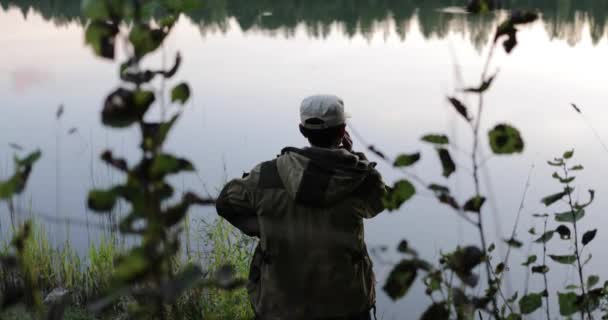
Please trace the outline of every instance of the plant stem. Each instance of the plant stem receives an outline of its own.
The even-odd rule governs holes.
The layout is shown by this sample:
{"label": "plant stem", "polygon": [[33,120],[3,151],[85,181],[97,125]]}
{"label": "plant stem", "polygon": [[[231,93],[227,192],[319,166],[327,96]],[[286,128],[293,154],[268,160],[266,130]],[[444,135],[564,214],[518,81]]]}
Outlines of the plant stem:
{"label": "plant stem", "polygon": [[[569,183],[566,184],[568,199],[568,203],[572,215],[573,223],[574,234],[575,254],[576,259],[577,263],[578,272],[582,294],[585,299],[586,297],[585,284],[584,282],[583,269],[580,258],[580,254],[578,242],[578,234],[576,216],[576,211],[571,194],[572,190]],[[584,319],[584,313],[586,310],[589,319],[593,319],[587,305],[585,303],[585,310],[581,310],[581,319],[585,320]],[[569,178],[569,172],[564,162],[563,167],[565,176],[565,180]]]}
{"label": "plant stem", "polygon": [[[473,176],[475,191],[475,196],[480,197],[480,187],[478,171],[479,171],[478,153],[479,141],[479,132],[484,103],[483,92],[479,94],[479,100],[477,114],[474,125],[472,126],[473,134],[473,145],[471,158],[473,170]],[[487,243],[484,232],[483,223],[483,216],[481,211],[478,216],[477,227],[479,232],[483,255],[486,256],[486,262],[485,264],[489,289],[492,287],[492,274],[491,265],[488,257],[487,256]],[[481,82],[484,83],[490,62],[491,61],[496,44],[494,41],[490,48],[484,68],[481,77]],[[493,307],[494,318],[499,319],[497,302],[494,294],[491,298]]]}
{"label": "plant stem", "polygon": [[[545,291],[546,309],[545,307],[546,312],[547,320],[550,320],[550,308],[548,290],[548,282],[546,272],[544,272],[543,275],[544,281]],[[546,242],[543,242],[543,266],[546,266]],[[547,225],[548,217],[546,217],[544,223],[543,235],[546,234],[547,230]]]}

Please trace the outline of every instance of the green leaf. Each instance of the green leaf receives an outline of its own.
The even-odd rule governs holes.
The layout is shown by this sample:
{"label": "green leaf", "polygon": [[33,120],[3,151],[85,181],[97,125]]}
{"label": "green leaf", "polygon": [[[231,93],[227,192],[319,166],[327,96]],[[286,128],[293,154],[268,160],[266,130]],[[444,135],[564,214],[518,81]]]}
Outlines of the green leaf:
{"label": "green leaf", "polygon": [[563,164],[564,166],[564,160],[560,158],[556,158],[555,161],[547,161],[547,162],[550,166],[561,167]]}
{"label": "green leaf", "polygon": [[481,209],[481,208],[485,202],[486,198],[481,196],[475,196],[466,202],[463,208],[466,211],[478,213],[480,213]]}
{"label": "green leaf", "polygon": [[116,128],[125,128],[142,119],[145,114],[154,100],[154,94],[149,91],[133,91],[121,88],[120,88],[107,96],[102,113],[102,121],[104,125]]}
{"label": "green leaf", "polygon": [[454,209],[459,211],[460,207],[458,203],[455,199],[455,198],[450,195],[446,193],[441,193],[436,195],[439,201],[444,204],[448,205]]}
{"label": "green leaf", "polygon": [[116,266],[113,273],[115,280],[120,283],[124,283],[129,282],[142,277],[144,275],[149,271],[150,267],[151,260],[147,258],[142,250],[138,248],[135,248],[126,255],[121,258]]}
{"label": "green leaf", "polygon": [[463,90],[464,92],[475,93],[482,93],[488,90],[492,83],[495,78],[496,75],[493,75],[483,82],[479,87],[475,88],[467,88]]}
{"label": "green leaf", "polygon": [[490,146],[493,152],[500,155],[506,154],[521,153],[524,148],[524,143],[522,139],[518,130],[506,124],[499,124],[489,131],[489,136]]}
{"label": "green leaf", "polygon": [[150,168],[150,174],[154,177],[160,178],[165,176],[165,175],[178,173],[182,171],[195,171],[194,167],[187,159],[177,158],[168,154],[160,154],[155,157],[152,161]]}
{"label": "green leaf", "polygon": [[547,196],[542,199],[541,202],[547,206],[547,207],[560,200],[569,193],[566,190],[564,191]]}
{"label": "green leaf", "polygon": [[597,229],[595,229],[593,230],[588,231],[583,235],[582,239],[582,243],[584,247],[585,246],[591,242],[595,237],[597,233]]}
{"label": "green leaf", "polygon": [[500,263],[496,266],[494,274],[495,273],[497,275],[501,274],[504,270],[505,268],[505,264],[502,262]]}
{"label": "green leaf", "polygon": [[563,316],[570,316],[579,311],[579,307],[577,303],[578,298],[576,294],[572,292],[562,293],[558,292],[558,298],[560,313]]}
{"label": "green leaf", "polygon": [[395,160],[393,165],[396,167],[407,167],[412,165],[419,161],[421,157],[420,153],[414,153],[412,154],[402,154],[398,156]]}
{"label": "green leaf", "polygon": [[571,151],[568,151],[563,154],[563,158],[565,159],[569,159],[572,158],[573,154],[574,154],[574,150],[569,150]]}
{"label": "green leaf", "polygon": [[560,183],[565,184],[567,184],[572,182],[576,179],[575,178],[574,176],[566,178],[561,177],[557,172],[554,172],[552,176],[554,178],[560,181]]}
{"label": "green leaf", "polygon": [[33,164],[40,159],[41,155],[40,150],[36,150],[23,158],[14,157],[15,171],[12,177],[4,181],[0,181],[0,199],[7,199],[24,191],[32,169]]}
{"label": "green leaf", "polygon": [[468,122],[469,122],[473,119],[469,116],[467,109],[467,108],[461,101],[454,97],[448,97],[448,100],[457,112]]}
{"label": "green leaf", "polygon": [[522,297],[519,302],[519,306],[522,314],[528,314],[532,313],[538,309],[542,306],[542,298],[541,294],[535,293],[531,293]]}
{"label": "green leaf", "polygon": [[489,252],[493,252],[495,249],[495,244],[493,243],[491,243],[488,248],[487,251]]}
{"label": "green leaf", "polygon": [[180,115],[179,113],[171,118],[168,122],[155,123],[151,123],[147,122],[142,123],[141,127],[144,139],[142,144],[142,148],[147,151],[151,151],[164,144],[165,140],[173,126],[176,122]]}
{"label": "green leaf", "polygon": [[566,222],[575,223],[573,222],[578,221],[581,219],[585,216],[585,210],[581,209],[574,213],[570,211],[561,213],[556,213],[555,216],[555,220],[558,222]]}
{"label": "green leaf", "polygon": [[569,240],[571,237],[571,233],[570,229],[566,226],[564,225],[560,225],[555,231],[559,234],[561,239],[564,240]]}
{"label": "green leaf", "polygon": [[428,186],[428,189],[433,191],[436,193],[450,193],[450,189],[448,187],[436,184],[432,184]]}
{"label": "green leaf", "polygon": [[521,264],[524,266],[529,266],[537,261],[537,256],[535,255],[530,255],[524,263]]}
{"label": "green leaf", "polygon": [[411,287],[417,276],[417,268],[416,264],[411,261],[413,260],[402,260],[390,273],[383,288],[386,293],[392,300],[396,300],[405,296]]}
{"label": "green leaf", "polygon": [[421,138],[422,141],[434,144],[440,145],[444,145],[449,143],[449,139],[446,135],[436,134],[428,134],[430,135],[426,135]]}
{"label": "green leaf", "polygon": [[85,43],[91,46],[95,54],[98,56],[109,59],[114,59],[115,53],[115,38],[118,33],[118,27],[113,23],[105,21],[95,20],[88,24],[85,31]]}
{"label": "green leaf", "polygon": [[39,149],[29,154],[25,157],[20,159],[20,158],[15,157],[15,161],[16,165],[24,167],[30,167],[41,158],[42,154],[40,150]]}
{"label": "green leaf", "polygon": [[584,167],[581,165],[576,165],[568,169],[571,171],[577,171],[584,170]]}
{"label": "green leaf", "polygon": [[440,159],[443,170],[443,176],[447,178],[448,177],[453,173],[455,172],[456,168],[456,167],[448,150],[444,148],[439,148],[438,150],[437,148],[438,155]]}
{"label": "green leaf", "polygon": [[561,264],[573,264],[575,261],[576,263],[576,256],[574,255],[549,255],[549,256],[552,260]]}
{"label": "green leaf", "polygon": [[182,105],[186,103],[188,100],[190,96],[190,90],[189,86],[185,83],[181,83],[172,89],[171,96],[172,102],[178,102],[182,104]]}
{"label": "green leaf", "polygon": [[509,246],[515,248],[521,248],[523,245],[524,244],[520,241],[514,238],[510,238],[512,239],[505,239],[505,243]]}
{"label": "green leaf", "polygon": [[537,273],[544,274],[548,272],[549,272],[549,270],[548,266],[544,265],[539,265],[537,266],[533,266],[531,269],[532,273]]}
{"label": "green leaf", "polygon": [[401,206],[401,205],[412,198],[416,191],[414,186],[410,182],[406,180],[400,180],[395,183],[392,188],[389,189],[387,194],[383,200],[385,208],[390,211],[398,210]]}
{"label": "green leaf", "polygon": [[166,34],[163,30],[159,29],[151,29],[148,25],[144,24],[136,24],[131,30],[129,35],[129,39],[133,46],[136,56],[140,58],[149,53],[154,51],[159,48],[165,38]]}
{"label": "green leaf", "polygon": [[554,231],[547,231],[540,237],[533,242],[538,243],[545,243],[552,239],[553,235],[554,235]]}
{"label": "green leaf", "polygon": [[483,252],[478,248],[474,246],[470,246],[463,248],[458,248],[453,254],[449,262],[449,268],[454,271],[463,282],[472,287],[476,286],[478,281],[478,277],[472,274],[472,270],[482,262],[484,258]]}
{"label": "green leaf", "polygon": [[18,193],[20,182],[21,179],[16,175],[13,176],[13,177],[5,181],[0,181],[0,199],[7,199]]}
{"label": "green leaf", "polygon": [[114,207],[117,201],[118,196],[117,192],[113,189],[107,190],[94,189],[89,192],[88,197],[88,207],[92,210],[99,212],[107,212],[111,211]]}
{"label": "green leaf", "polygon": [[435,303],[430,306],[423,314],[420,319],[423,320],[432,320],[449,319],[450,315],[450,313],[445,302],[438,302],[440,303]]}
{"label": "green leaf", "polygon": [[586,283],[587,289],[591,289],[598,284],[600,280],[599,276],[595,275],[590,275],[588,278]]}

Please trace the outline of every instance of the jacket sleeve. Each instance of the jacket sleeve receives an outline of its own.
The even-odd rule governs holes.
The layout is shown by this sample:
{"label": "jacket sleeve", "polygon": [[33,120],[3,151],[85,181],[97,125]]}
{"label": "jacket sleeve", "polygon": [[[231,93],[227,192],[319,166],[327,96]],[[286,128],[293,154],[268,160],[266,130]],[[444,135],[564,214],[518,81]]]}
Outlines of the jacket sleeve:
{"label": "jacket sleeve", "polygon": [[358,188],[355,193],[355,195],[358,200],[359,204],[357,207],[357,214],[363,218],[372,218],[376,216],[384,210],[384,198],[387,194],[387,190],[380,174],[377,170],[373,169],[373,170]]}
{"label": "jacket sleeve", "polygon": [[222,190],[216,202],[216,207],[218,214],[244,233],[249,236],[259,236],[259,226],[256,207],[256,193],[259,177],[260,167],[256,166],[249,174],[245,174],[243,178],[239,179],[235,179],[226,184]]}

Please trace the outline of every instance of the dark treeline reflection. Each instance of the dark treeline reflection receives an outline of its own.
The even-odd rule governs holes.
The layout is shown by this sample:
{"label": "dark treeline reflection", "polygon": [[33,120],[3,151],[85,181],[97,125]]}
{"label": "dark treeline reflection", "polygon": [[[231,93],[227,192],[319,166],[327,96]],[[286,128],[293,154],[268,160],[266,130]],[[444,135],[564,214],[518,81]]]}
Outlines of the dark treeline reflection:
{"label": "dark treeline reflection", "polygon": [[[359,34],[370,38],[375,32],[393,28],[401,38],[405,39],[413,23],[417,23],[421,32],[425,38],[444,37],[451,32],[465,34],[477,48],[481,47],[489,40],[491,27],[495,23],[494,14],[479,17],[443,12],[443,8],[463,6],[466,1],[444,0],[247,0],[208,0],[203,2],[203,8],[189,14],[189,18],[199,26],[202,33],[228,30],[230,19],[234,19],[244,32],[256,31],[274,35],[292,36],[299,26],[304,26],[309,35],[322,38],[328,36],[335,25],[346,35],[351,37]],[[574,45],[583,37],[583,31],[588,24],[591,38],[595,44],[602,39],[608,31],[608,0],[502,0],[504,9],[538,9],[542,14],[545,28],[551,38],[567,40],[569,44]],[[19,9],[26,15],[31,9],[59,25],[69,22],[83,22],[80,13],[80,0],[0,0],[3,9],[14,7]]]}

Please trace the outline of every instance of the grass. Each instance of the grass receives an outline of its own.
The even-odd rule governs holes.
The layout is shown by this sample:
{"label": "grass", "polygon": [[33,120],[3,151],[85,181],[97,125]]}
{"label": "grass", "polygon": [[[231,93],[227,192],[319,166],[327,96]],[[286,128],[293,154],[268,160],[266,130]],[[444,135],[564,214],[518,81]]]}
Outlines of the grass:
{"label": "grass", "polygon": [[[72,299],[71,309],[66,310],[65,320],[114,319],[117,314],[123,313],[128,304],[128,299],[123,299],[111,307],[107,314],[93,315],[86,311],[85,306],[109,288],[115,260],[126,248],[122,247],[116,237],[112,236],[101,238],[97,245],[92,245],[85,256],[79,256],[67,241],[61,248],[54,248],[49,242],[44,227],[36,224],[27,245],[26,262],[32,273],[37,275],[43,296],[55,288],[61,287],[70,290]],[[234,267],[239,277],[247,278],[253,248],[255,244],[254,240],[243,235],[222,219],[217,219],[210,223],[202,221],[199,227],[201,248],[191,251],[189,242],[183,246],[188,247],[181,258],[175,261],[174,267],[178,270],[192,263],[200,264],[209,276],[216,270],[221,266],[229,264]],[[225,291],[213,288],[195,288],[181,296],[167,314],[167,319],[201,319],[203,314],[206,319],[251,319],[253,315],[245,288],[229,291]],[[21,308],[16,308],[0,313],[0,319],[33,319]],[[0,268],[0,279],[2,285],[15,280],[14,274],[9,274]],[[9,251],[9,244],[5,242],[0,244],[0,254]],[[191,227],[187,223],[186,230]]]}

